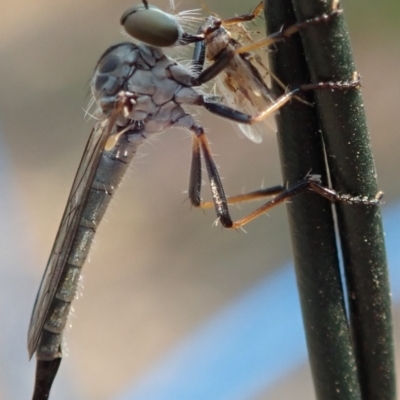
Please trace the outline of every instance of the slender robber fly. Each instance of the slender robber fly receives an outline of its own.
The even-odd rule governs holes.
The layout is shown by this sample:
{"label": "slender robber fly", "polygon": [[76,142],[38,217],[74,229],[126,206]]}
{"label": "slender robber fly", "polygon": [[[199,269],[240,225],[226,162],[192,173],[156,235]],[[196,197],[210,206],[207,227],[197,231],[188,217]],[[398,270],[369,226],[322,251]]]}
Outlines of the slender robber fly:
{"label": "slender robber fly", "polygon": [[[81,270],[87,258],[93,238],[112,197],[138,148],[146,139],[173,126],[182,127],[193,133],[192,160],[189,185],[189,197],[194,206],[207,207],[207,203],[201,203],[201,154],[204,159],[209,177],[212,199],[219,220],[224,227],[237,229],[268,209],[305,190],[312,190],[334,201],[340,201],[348,203],[377,204],[380,200],[340,195],[330,189],[323,187],[315,176],[311,176],[289,188],[277,187],[234,197],[236,202],[272,195],[277,195],[261,209],[239,221],[233,222],[229,214],[228,203],[221,182],[204,130],[184,108],[186,105],[203,107],[212,113],[235,122],[250,125],[259,122],[293,96],[293,91],[272,102],[266,109],[252,115],[234,109],[203,93],[198,87],[211,80],[227,68],[234,57],[242,52],[238,49],[228,52],[226,57],[217,59],[208,67],[203,70],[204,45],[196,49],[194,58],[196,69],[189,68],[165,55],[161,48],[165,42],[151,45],[123,42],[110,47],[102,55],[96,65],[91,84],[91,89],[97,109],[94,114],[97,120],[88,141],[73,184],[55,241],[42,280],[34,306],[28,333],[28,347],[30,358],[36,352],[37,365],[33,400],[47,399],[62,358],[62,337],[67,321],[72,301],[75,297]],[[122,21],[124,25],[134,17],[143,22],[145,32],[151,20],[151,32],[163,32],[162,36],[177,45],[204,42],[206,36],[204,32],[193,35],[186,33],[172,16],[145,3],[123,14]],[[153,39],[150,33],[141,33],[142,37]]]}

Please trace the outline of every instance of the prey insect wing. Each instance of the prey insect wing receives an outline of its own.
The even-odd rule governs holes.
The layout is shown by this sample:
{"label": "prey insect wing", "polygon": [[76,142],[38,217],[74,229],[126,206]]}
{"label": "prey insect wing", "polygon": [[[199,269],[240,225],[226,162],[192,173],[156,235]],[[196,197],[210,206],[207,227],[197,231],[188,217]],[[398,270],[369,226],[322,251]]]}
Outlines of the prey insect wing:
{"label": "prey insect wing", "polygon": [[[242,111],[250,115],[257,115],[275,101],[266,85],[264,79],[248,58],[246,54],[239,54],[231,61],[230,68],[215,78],[216,82],[217,88],[226,103],[231,107]],[[269,121],[265,119],[253,125],[239,124],[235,124],[247,138],[256,143],[261,143],[263,135],[269,126]],[[230,71],[235,71],[234,75]]]}
{"label": "prey insect wing", "polygon": [[28,344],[29,358],[36,351],[48,313],[54,298],[57,294],[58,286],[60,280],[65,270],[71,248],[81,219],[84,206],[103,150],[107,140],[112,130],[116,118],[112,115],[106,120],[98,121],[95,128],[92,131],[86,146],[76,175],[69,195],[67,203],[55,241],[44,273],[34,306],[28,332]]}

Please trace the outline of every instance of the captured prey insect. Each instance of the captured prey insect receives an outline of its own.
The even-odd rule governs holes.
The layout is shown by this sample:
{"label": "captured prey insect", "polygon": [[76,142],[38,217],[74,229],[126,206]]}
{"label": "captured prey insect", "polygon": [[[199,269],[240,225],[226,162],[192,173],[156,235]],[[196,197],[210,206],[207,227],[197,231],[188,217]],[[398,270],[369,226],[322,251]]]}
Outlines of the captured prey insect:
{"label": "captured prey insect", "polygon": [[[224,102],[231,107],[239,109],[252,115],[263,110],[276,101],[276,97],[272,92],[267,84],[266,79],[270,78],[270,71],[258,54],[245,52],[236,54],[228,65],[215,79],[217,93],[221,93]],[[198,33],[205,35],[205,40],[196,44],[196,52],[199,54],[203,53],[205,58],[208,62],[214,62],[216,58],[221,57],[221,52],[231,52],[242,47],[246,42],[254,42],[244,23],[252,20],[259,16],[263,9],[263,1],[254,8],[251,13],[227,19],[222,19],[210,12],[205,22],[199,29]],[[263,134],[268,130],[268,118],[252,126],[241,124],[236,124],[243,134],[255,143],[261,143]],[[206,5],[201,3],[203,8],[208,11]]]}
{"label": "captured prey insect", "polygon": [[[193,133],[193,154],[189,188],[189,199],[197,206],[202,205],[200,198],[201,174],[201,153],[204,158],[208,172],[213,202],[219,219],[224,227],[237,228],[256,217],[249,216],[237,222],[232,221],[229,214],[228,205],[221,182],[203,127],[195,122],[194,117],[183,109],[185,105],[200,106],[215,114],[239,123],[250,124],[258,122],[272,111],[267,110],[252,116],[231,108],[202,93],[197,87],[212,79],[225,68],[231,59],[214,64],[198,73],[166,56],[160,48],[144,44],[138,45],[131,42],[124,42],[112,46],[103,53],[96,66],[91,86],[97,108],[95,115],[98,119],[89,139],[76,175],[35,303],[28,332],[28,348],[30,357],[36,352],[37,362],[35,386],[33,400],[47,399],[62,358],[62,338],[72,301],[75,296],[82,267],[86,259],[97,228],[121,179],[138,148],[148,137],[174,126],[185,128]],[[281,187],[268,191],[258,192],[259,197],[279,193],[269,204],[269,208],[304,190],[313,190],[330,199],[352,203],[375,204],[379,201],[344,196],[322,186],[315,177],[310,177],[287,189]],[[175,40],[183,44],[205,40],[203,35],[186,35],[179,29],[173,31]],[[141,6],[144,14],[154,12],[153,6]],[[171,30],[170,21],[161,20],[162,24]],[[274,102],[270,108],[277,109]],[[154,25],[154,32],[159,27]],[[252,199],[258,195],[251,194]]]}
{"label": "captured prey insect", "polygon": [[[197,55],[203,53],[207,61],[212,63],[225,54],[233,55],[229,63],[215,79],[217,92],[221,94],[226,104],[252,115],[256,114],[275,105],[277,110],[296,95],[297,90],[287,91],[284,84],[268,70],[258,54],[245,51],[250,44],[252,50],[259,46],[264,49],[274,43],[293,34],[298,30],[306,26],[321,22],[320,16],[293,27],[269,38],[254,42],[244,23],[254,20],[263,11],[263,1],[261,1],[251,13],[225,19],[220,18],[213,14],[207,17],[206,21],[199,29],[198,33],[204,35],[205,40],[196,44]],[[255,143],[261,143],[263,134],[268,130],[268,119],[263,120],[251,126],[243,124],[237,125],[244,135]],[[267,83],[266,78],[274,79],[282,88],[286,95],[279,98],[271,89]],[[334,17],[336,13],[332,13],[328,18]],[[306,85],[302,89],[307,90]]]}

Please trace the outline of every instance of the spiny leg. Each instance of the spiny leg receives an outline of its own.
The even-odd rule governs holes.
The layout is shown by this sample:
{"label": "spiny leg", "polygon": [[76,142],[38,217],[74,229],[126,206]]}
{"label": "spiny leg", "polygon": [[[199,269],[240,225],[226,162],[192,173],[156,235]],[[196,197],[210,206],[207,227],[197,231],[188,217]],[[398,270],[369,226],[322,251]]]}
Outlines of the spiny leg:
{"label": "spiny leg", "polygon": [[[300,181],[286,189],[281,186],[277,186],[256,191],[227,198],[228,204],[235,204],[247,201],[259,200],[259,199],[276,195],[274,198],[244,217],[232,223],[232,226],[222,226],[233,229],[237,229],[243,226],[269,211],[276,206],[283,203],[297,195],[308,191],[316,193],[332,202],[339,202],[345,204],[354,205],[375,206],[380,204],[383,193],[379,192],[371,199],[365,196],[353,196],[346,194],[341,194],[332,189],[323,186],[320,181],[319,176],[313,175],[308,175],[305,179]],[[205,202],[198,205],[202,208],[211,208],[212,202]]]}
{"label": "spiny leg", "polygon": [[190,129],[194,134],[193,140],[191,168],[189,186],[189,198],[193,206],[198,207],[202,207],[201,196],[201,157],[200,150],[203,154],[209,178],[209,181],[214,207],[219,220],[224,227],[228,228],[232,227],[232,221],[229,212],[228,205],[221,180],[216,166],[206,137],[203,128],[198,125],[193,125]]}
{"label": "spiny leg", "polygon": [[[234,196],[228,196],[226,197],[228,205],[240,204],[246,202],[264,199],[267,197],[275,196],[281,193],[285,190],[285,187],[281,185],[277,185],[272,187],[261,189],[254,191]],[[208,201],[206,202],[199,202],[199,206],[204,209],[208,209],[213,207],[213,202]]]}
{"label": "spiny leg", "polygon": [[[364,196],[353,196],[346,194],[341,194],[332,189],[323,186],[320,181],[318,176],[310,175],[303,180],[282,191],[281,193],[251,213],[239,220],[234,222],[231,227],[233,230],[241,227],[265,213],[274,207],[288,200],[301,193],[308,191],[314,192],[327,199],[332,202],[339,202],[345,204],[354,205],[375,206],[380,204],[380,200],[383,196],[383,192],[378,192],[374,198],[370,199]],[[238,203],[238,201],[240,196],[235,196]]]}
{"label": "spiny leg", "polygon": [[[337,202],[350,205],[354,205],[375,206],[380,204],[380,201],[384,193],[380,191],[371,199],[365,196],[352,196],[348,194],[341,194],[334,190],[323,186],[320,181],[319,176],[313,175],[309,175],[303,180],[282,191],[281,193],[251,213],[239,220],[233,223],[231,228],[236,229],[245,225],[279,204],[280,204],[288,200],[301,193],[308,191],[316,193],[332,202]],[[236,196],[236,202],[240,201],[240,196]]]}

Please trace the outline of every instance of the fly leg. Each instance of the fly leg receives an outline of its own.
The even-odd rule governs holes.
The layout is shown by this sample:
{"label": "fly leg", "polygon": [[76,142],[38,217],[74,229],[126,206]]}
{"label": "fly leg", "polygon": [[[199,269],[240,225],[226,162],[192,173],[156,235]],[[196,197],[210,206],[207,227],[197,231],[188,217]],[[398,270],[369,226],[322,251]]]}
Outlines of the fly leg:
{"label": "fly leg", "polygon": [[[348,194],[341,194],[334,190],[323,186],[320,181],[319,176],[313,175],[309,175],[303,180],[302,180],[282,191],[271,200],[266,203],[241,219],[233,223],[231,228],[236,229],[241,227],[265,213],[274,207],[288,200],[301,193],[308,192],[313,192],[318,194],[332,202],[338,202],[343,204],[354,205],[375,206],[379,205],[383,194],[382,192],[378,192],[373,199],[363,196],[352,196]],[[258,192],[252,192],[258,194],[252,198],[247,195],[240,195],[228,199],[228,203],[231,204],[261,198]],[[268,189],[265,189],[265,193],[269,196]]]}
{"label": "fly leg", "polygon": [[[236,204],[248,201],[258,200],[267,197],[275,196],[269,201],[239,220],[232,222],[230,226],[226,226],[221,222],[224,227],[234,229],[238,229],[262,215],[278,205],[283,203],[288,200],[301,193],[308,192],[313,192],[318,194],[332,202],[338,202],[343,204],[354,205],[375,206],[379,205],[384,192],[379,191],[374,198],[369,198],[365,196],[352,196],[348,194],[341,194],[334,190],[326,187],[321,184],[320,179],[318,175],[308,175],[306,178],[287,188],[280,186],[262,189],[256,191],[227,198],[228,205]],[[213,203],[209,202],[202,202],[198,207],[205,208],[210,208]]]}
{"label": "fly leg", "polygon": [[193,206],[198,207],[202,207],[201,194],[201,185],[202,181],[201,176],[201,153],[203,154],[209,178],[209,182],[213,201],[209,203],[214,206],[217,216],[223,227],[227,228],[231,228],[233,224],[232,220],[229,214],[228,204],[226,198],[221,180],[216,166],[206,137],[203,128],[199,126],[193,126],[191,130],[194,132],[192,151],[192,159],[190,172],[189,191],[189,198]]}
{"label": "fly leg", "polygon": [[[288,200],[298,194],[309,191],[316,193],[332,202],[338,202],[346,204],[373,205],[378,205],[384,193],[378,192],[373,199],[366,196],[355,196],[347,194],[341,194],[322,185],[319,176],[311,175],[287,188],[280,186],[260,190],[227,198],[205,134],[202,127],[194,123],[191,117],[186,115],[175,123],[185,127],[194,133],[192,149],[192,157],[189,186],[189,199],[194,207],[207,208],[214,206],[218,217],[223,227],[235,229],[239,228],[276,206]],[[204,106],[207,110],[233,121],[250,124],[258,121],[256,118],[230,108],[220,103],[209,101],[200,95],[195,104]],[[229,212],[228,204],[232,204],[264,198],[270,196],[275,196],[269,201],[240,220],[233,222]],[[212,197],[212,202],[201,202],[201,185],[202,181],[201,166],[201,154],[203,155],[209,178]],[[304,90],[315,90],[315,85],[311,85]],[[291,91],[286,96],[293,95]],[[275,104],[269,108],[276,108]],[[186,122],[190,121],[190,125]]]}

